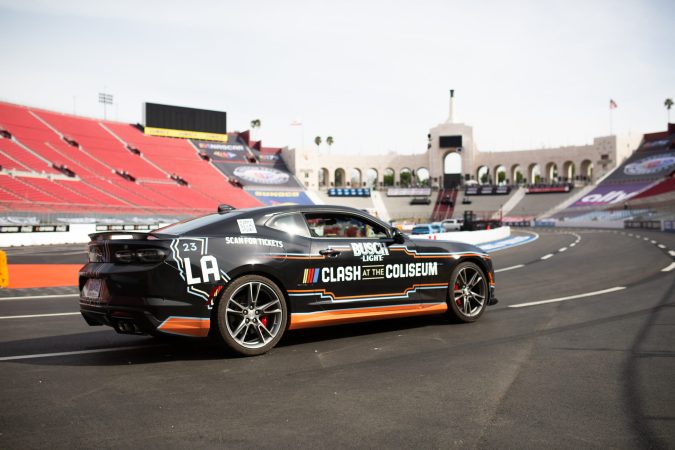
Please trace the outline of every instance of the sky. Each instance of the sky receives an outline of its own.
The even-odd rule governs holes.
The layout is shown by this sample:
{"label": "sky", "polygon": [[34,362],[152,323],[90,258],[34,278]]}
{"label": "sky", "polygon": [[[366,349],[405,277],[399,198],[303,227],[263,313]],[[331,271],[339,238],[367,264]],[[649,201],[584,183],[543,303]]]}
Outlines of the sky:
{"label": "sky", "polygon": [[113,93],[115,104],[108,109],[108,118],[131,123],[141,122],[143,101],[228,111],[228,131],[247,130],[252,119],[262,120],[256,135],[267,146],[311,147],[315,136],[335,138],[331,153],[416,153],[425,151],[428,129],[447,119],[449,89],[455,89],[455,120],[472,125],[477,146],[482,152],[585,144],[610,133],[609,99],[618,103],[612,117],[614,134],[635,134],[664,130],[668,119],[663,100],[675,97],[675,2],[670,0],[556,1],[282,1],[0,0],[0,100],[93,117],[103,117],[98,92]]}

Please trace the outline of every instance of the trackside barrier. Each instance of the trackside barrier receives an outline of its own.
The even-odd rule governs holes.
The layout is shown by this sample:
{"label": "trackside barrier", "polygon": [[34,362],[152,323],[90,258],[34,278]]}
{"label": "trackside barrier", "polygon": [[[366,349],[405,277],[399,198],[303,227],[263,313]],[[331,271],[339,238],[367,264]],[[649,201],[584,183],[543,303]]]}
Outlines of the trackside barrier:
{"label": "trackside barrier", "polygon": [[539,220],[534,222],[534,226],[537,227],[555,227],[556,225],[556,221],[550,220]]}
{"label": "trackside barrier", "polygon": [[66,244],[72,244],[76,243],[87,244],[90,240],[88,235],[92,233],[104,231],[149,231],[162,225],[137,225],[139,224],[127,225],[118,224],[112,225],[90,224],[71,224],[67,225],[32,225],[0,226],[0,247],[28,246],[37,245]]}
{"label": "trackside barrier", "polygon": [[0,287],[8,287],[9,283],[9,277],[8,270],[6,253],[0,250]]}
{"label": "trackside barrier", "polygon": [[675,232],[675,221],[667,220],[668,221],[663,221],[662,228],[663,231],[670,232]]}
{"label": "trackside barrier", "polygon": [[[627,220],[623,222],[626,229],[641,229],[660,230],[662,229],[662,225],[661,221],[657,220]],[[665,226],[663,229],[665,230]],[[672,220],[671,225],[672,227]]]}
{"label": "trackside barrier", "polygon": [[489,230],[471,231],[463,231],[440,233],[425,235],[418,235],[412,236],[413,239],[428,240],[450,241],[467,243],[470,244],[479,244],[496,241],[510,237],[510,227],[506,226]]}

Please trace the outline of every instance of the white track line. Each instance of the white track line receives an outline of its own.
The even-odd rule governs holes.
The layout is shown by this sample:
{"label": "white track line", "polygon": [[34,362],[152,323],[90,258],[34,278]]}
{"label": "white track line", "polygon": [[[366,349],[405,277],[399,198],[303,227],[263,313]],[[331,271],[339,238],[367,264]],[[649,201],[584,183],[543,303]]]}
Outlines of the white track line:
{"label": "white track line", "polygon": [[60,294],[58,295],[46,295],[26,296],[4,297],[0,297],[0,301],[19,300],[23,300],[44,299],[48,298],[69,297],[79,297],[79,294]]}
{"label": "white track line", "polygon": [[574,242],[568,246],[571,248],[574,247],[576,244],[576,242]]}
{"label": "white track line", "polygon": [[675,257],[675,251],[671,250],[670,249],[669,254],[670,256]]}
{"label": "white track line", "polygon": [[657,241],[653,240],[649,241],[652,243],[650,244],[657,244]]}
{"label": "white track line", "polygon": [[669,272],[675,269],[675,261],[668,266],[662,269],[661,271],[664,272]]}
{"label": "white track line", "polygon": [[550,254],[545,255],[540,258],[542,260],[546,260],[554,256],[552,253],[548,253]]}
{"label": "white track line", "polygon": [[520,264],[518,265],[512,266],[495,270],[494,272],[496,273],[503,272],[516,269],[523,267],[524,267],[524,264]]}
{"label": "white track line", "polygon": [[31,318],[48,317],[63,316],[76,315],[80,315],[80,312],[68,312],[66,313],[55,313],[45,314],[27,315],[5,316],[0,316],[0,320],[5,319],[16,319]]}
{"label": "white track line", "polygon": [[564,248],[561,248],[557,251],[560,252],[564,252],[569,248],[565,247],[562,247]]}
{"label": "white track line", "polygon": [[76,355],[84,354],[99,353],[119,351],[141,349],[154,347],[158,347],[158,345],[145,345],[143,346],[132,346],[86,350],[63,352],[39,354],[21,355],[5,357],[0,357],[0,361],[6,361],[41,358]]}
{"label": "white track line", "polygon": [[619,286],[603,290],[564,297],[551,299],[532,302],[517,304],[507,306],[510,308],[518,308],[538,305],[559,302],[575,299],[587,297],[604,294],[626,289],[626,287]]}
{"label": "white track line", "polygon": [[662,244],[658,244],[657,246],[661,249],[665,249],[666,247],[666,246]]}

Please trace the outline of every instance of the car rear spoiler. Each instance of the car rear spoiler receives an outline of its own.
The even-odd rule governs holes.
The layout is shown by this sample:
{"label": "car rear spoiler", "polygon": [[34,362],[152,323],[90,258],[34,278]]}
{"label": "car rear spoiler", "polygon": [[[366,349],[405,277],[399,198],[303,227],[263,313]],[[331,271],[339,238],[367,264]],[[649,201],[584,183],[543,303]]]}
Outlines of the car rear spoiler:
{"label": "car rear spoiler", "polygon": [[92,241],[117,240],[147,240],[148,238],[149,231],[107,231],[103,232],[92,233],[88,235]]}

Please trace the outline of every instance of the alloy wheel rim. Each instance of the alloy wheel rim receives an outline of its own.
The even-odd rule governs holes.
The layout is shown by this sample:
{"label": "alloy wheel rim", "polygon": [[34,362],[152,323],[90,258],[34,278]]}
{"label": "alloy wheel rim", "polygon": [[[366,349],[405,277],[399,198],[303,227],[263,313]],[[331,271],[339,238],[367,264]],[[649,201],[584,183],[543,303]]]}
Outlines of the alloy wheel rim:
{"label": "alloy wheel rim", "polygon": [[254,349],[265,346],[277,336],[281,328],[283,313],[280,300],[276,292],[268,285],[262,282],[253,281],[244,284],[234,291],[227,300],[225,315],[225,322],[229,335],[240,345],[246,348]]}
{"label": "alloy wheel rim", "polygon": [[485,279],[481,272],[471,267],[463,267],[458,272],[454,281],[453,292],[453,300],[462,314],[467,317],[474,317],[479,314],[485,304],[486,290],[486,286]]}

